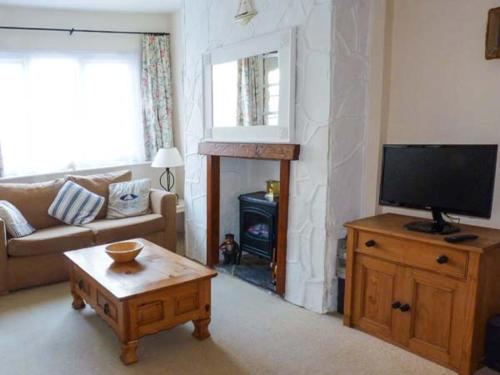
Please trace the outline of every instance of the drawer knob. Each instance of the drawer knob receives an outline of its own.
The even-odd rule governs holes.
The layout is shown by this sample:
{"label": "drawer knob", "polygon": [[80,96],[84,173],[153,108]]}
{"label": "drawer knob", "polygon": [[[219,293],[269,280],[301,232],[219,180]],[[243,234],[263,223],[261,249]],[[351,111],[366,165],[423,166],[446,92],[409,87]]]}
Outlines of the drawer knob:
{"label": "drawer knob", "polygon": [[374,247],[376,244],[377,243],[373,240],[369,240],[365,242],[365,246],[368,247]]}
{"label": "drawer knob", "polygon": [[108,303],[105,303],[103,307],[103,308],[105,315],[108,315],[110,310],[109,305]]}
{"label": "drawer knob", "polygon": [[408,304],[404,304],[400,306],[400,311],[405,312],[409,311],[410,309],[410,305]]}
{"label": "drawer knob", "polygon": [[443,255],[436,257],[436,262],[440,264],[444,264],[448,263],[449,259],[448,257],[449,256]]}
{"label": "drawer knob", "polygon": [[397,301],[396,301],[392,304],[392,308],[395,309],[399,309],[401,306],[401,302]]}
{"label": "drawer knob", "polygon": [[78,288],[81,290],[83,290],[84,286],[84,284],[83,280],[79,280],[78,283]]}

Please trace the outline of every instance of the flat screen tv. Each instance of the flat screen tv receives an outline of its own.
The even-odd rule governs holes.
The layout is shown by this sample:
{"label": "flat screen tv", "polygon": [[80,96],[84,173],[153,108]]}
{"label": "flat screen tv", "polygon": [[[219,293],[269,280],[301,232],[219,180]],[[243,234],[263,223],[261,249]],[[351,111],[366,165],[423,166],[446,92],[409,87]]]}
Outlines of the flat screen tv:
{"label": "flat screen tv", "polygon": [[433,221],[412,222],[406,225],[407,229],[431,233],[449,234],[460,231],[457,227],[445,221],[442,214],[456,214],[484,218],[490,218],[491,214],[494,189],[498,145],[383,145],[383,162],[379,201],[381,205],[402,207],[432,211]]}

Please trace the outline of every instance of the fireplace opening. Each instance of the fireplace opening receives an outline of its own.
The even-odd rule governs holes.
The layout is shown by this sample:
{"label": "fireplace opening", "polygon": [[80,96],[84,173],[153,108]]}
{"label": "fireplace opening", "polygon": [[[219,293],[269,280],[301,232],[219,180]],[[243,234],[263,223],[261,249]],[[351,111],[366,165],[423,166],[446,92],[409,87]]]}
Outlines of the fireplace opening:
{"label": "fireplace opening", "polygon": [[278,213],[278,196],[266,196],[266,192],[256,192],[239,195],[239,225],[240,231],[239,244],[232,244],[228,239],[232,234],[226,235],[226,240],[221,246],[221,262],[217,268],[224,272],[228,272],[248,282],[270,290],[275,291],[276,283],[276,256]]}

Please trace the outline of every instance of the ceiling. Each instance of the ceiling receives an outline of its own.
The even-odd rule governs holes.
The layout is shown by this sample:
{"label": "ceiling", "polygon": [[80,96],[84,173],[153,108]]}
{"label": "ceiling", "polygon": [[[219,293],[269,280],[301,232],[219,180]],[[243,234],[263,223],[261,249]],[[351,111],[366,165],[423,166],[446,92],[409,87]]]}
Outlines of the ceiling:
{"label": "ceiling", "polygon": [[59,9],[84,10],[112,11],[125,12],[142,12],[153,13],[158,12],[165,13],[179,10],[183,0],[42,0],[0,0],[0,5]]}

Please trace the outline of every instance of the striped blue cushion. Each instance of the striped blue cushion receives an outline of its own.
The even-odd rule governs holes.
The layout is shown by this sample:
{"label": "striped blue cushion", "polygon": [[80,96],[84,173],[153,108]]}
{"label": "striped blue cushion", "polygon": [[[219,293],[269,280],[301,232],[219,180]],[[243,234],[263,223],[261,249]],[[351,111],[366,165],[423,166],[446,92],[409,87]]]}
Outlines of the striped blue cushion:
{"label": "striped blue cushion", "polygon": [[16,238],[23,237],[35,232],[35,230],[24,217],[20,211],[13,205],[9,202],[4,200],[0,200],[0,218],[4,221],[7,231],[11,236]]}
{"label": "striped blue cushion", "polygon": [[67,181],[59,191],[55,199],[49,208],[48,213],[52,216],[67,224],[76,225],[80,225],[88,223],[94,220],[98,213],[104,203],[105,199],[102,197],[89,191],[81,186],[71,181]]}

